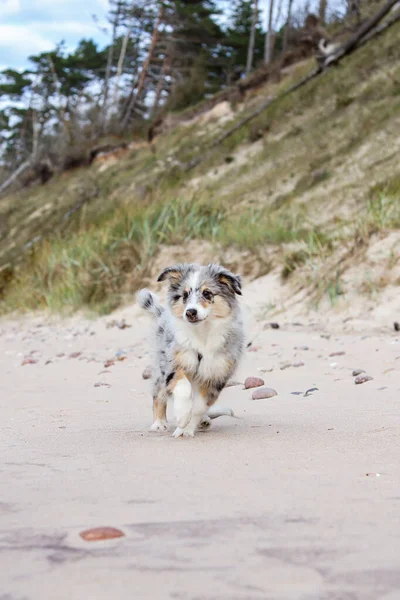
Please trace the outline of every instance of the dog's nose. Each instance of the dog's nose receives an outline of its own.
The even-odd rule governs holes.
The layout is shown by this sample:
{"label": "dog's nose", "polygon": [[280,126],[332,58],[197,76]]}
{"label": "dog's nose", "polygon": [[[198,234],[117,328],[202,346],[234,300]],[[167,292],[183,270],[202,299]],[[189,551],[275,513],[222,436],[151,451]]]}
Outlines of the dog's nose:
{"label": "dog's nose", "polygon": [[191,308],[186,310],[186,315],[190,321],[196,318],[197,316],[197,309],[193,308]]}

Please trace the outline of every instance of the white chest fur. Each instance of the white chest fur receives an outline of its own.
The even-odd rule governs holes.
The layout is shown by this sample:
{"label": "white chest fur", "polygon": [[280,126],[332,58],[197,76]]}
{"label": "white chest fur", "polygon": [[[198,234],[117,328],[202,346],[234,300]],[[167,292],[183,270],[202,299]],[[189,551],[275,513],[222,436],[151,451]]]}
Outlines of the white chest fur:
{"label": "white chest fur", "polygon": [[232,368],[232,359],[223,351],[223,347],[225,340],[224,332],[226,325],[223,323],[219,324],[214,322],[205,324],[198,326],[182,322],[177,326],[176,333],[176,339],[181,349],[179,353],[179,359],[183,367],[186,367],[190,372],[195,372],[200,379],[207,381],[220,378]]}

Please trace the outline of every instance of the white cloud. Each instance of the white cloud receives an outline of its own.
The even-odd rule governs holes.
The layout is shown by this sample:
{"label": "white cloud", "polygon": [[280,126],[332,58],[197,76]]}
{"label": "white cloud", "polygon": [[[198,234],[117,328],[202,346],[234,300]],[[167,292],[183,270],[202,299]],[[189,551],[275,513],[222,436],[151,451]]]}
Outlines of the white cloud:
{"label": "white cloud", "polygon": [[89,37],[98,34],[98,29],[95,24],[90,22],[75,21],[71,21],[53,22],[38,22],[32,23],[31,27],[33,31],[39,32],[44,35],[48,34],[54,36],[55,33],[59,38],[66,37],[66,34],[71,34],[83,37]]}
{"label": "white cloud", "polygon": [[21,55],[25,55],[44,51],[50,49],[54,46],[53,42],[32,30],[31,26],[19,25],[0,25],[0,47],[3,51],[7,49],[10,53]]}
{"label": "white cloud", "polygon": [[0,12],[3,18],[4,18],[4,16],[12,15],[16,14],[20,12],[21,8],[20,0],[0,0]]}

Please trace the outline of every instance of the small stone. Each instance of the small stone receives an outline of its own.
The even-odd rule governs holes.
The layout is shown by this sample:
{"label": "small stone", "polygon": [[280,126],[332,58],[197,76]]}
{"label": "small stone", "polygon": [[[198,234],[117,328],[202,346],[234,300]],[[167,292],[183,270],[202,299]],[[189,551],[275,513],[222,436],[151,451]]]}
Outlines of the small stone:
{"label": "small stone", "polygon": [[29,364],[36,364],[38,361],[35,359],[31,357],[27,357],[22,361],[21,365],[23,366]]}
{"label": "small stone", "polygon": [[362,384],[369,381],[373,380],[373,377],[370,376],[366,374],[364,374],[357,376],[355,379],[355,384]]}
{"label": "small stone", "polygon": [[281,363],[280,369],[283,370],[284,370],[292,366],[292,363],[290,362],[286,362],[282,364]]}
{"label": "small stone", "polygon": [[146,380],[151,378],[152,374],[152,370],[151,366],[147,366],[143,371],[142,374],[142,378]]}
{"label": "small stone", "polygon": [[297,350],[302,350],[307,351],[309,350],[309,346],[305,345],[301,345],[299,346],[294,346],[294,349]]}
{"label": "small stone", "polygon": [[58,358],[61,358],[65,356],[65,353],[61,353],[63,352],[59,353],[55,356]]}
{"label": "small stone", "polygon": [[276,390],[266,387],[262,387],[255,389],[252,393],[252,398],[253,400],[264,399],[270,398],[276,396],[277,394]]}
{"label": "small stone", "polygon": [[107,360],[104,364],[104,366],[106,369],[110,367],[115,365],[115,361],[112,359]]}
{"label": "small stone", "polygon": [[269,324],[272,329],[279,329],[280,327],[280,325],[279,324],[275,322],[272,322]]}
{"label": "small stone", "polygon": [[270,368],[258,368],[257,370],[260,372],[264,373],[271,372],[273,371],[273,367],[268,367]]}
{"label": "small stone", "polygon": [[400,324],[398,322],[394,322],[393,327],[394,325],[394,329],[397,333],[398,332],[400,331]]}
{"label": "small stone", "polygon": [[106,387],[110,388],[111,386],[111,385],[105,382],[95,382],[94,385],[94,387]]}
{"label": "small stone", "polygon": [[361,369],[354,369],[352,373],[352,376],[356,377],[357,376],[363,373],[365,373],[365,370]]}
{"label": "small stone", "polygon": [[295,367],[299,367],[304,366],[305,363],[303,361],[299,360],[300,361],[296,361],[292,363],[292,366]]}
{"label": "small stone", "polygon": [[122,361],[127,359],[127,355],[125,351],[121,350],[117,352],[115,356],[118,361]]}
{"label": "small stone", "polygon": [[120,329],[130,328],[132,326],[131,325],[126,323],[125,319],[121,319],[123,320],[113,320],[106,325],[107,328],[116,327]]}
{"label": "small stone", "polygon": [[50,359],[46,361],[45,364],[46,365],[51,364],[53,361]]}
{"label": "small stone", "polygon": [[304,394],[304,397],[306,397],[310,395],[313,395],[311,394],[315,391],[318,391],[318,388],[316,387],[311,387],[313,388],[309,388]]}
{"label": "small stone", "polygon": [[76,358],[80,356],[81,354],[81,352],[74,352],[70,354],[69,357],[70,358]]}
{"label": "small stone", "polygon": [[86,541],[92,542],[93,541],[98,541],[117,538],[125,536],[125,535],[121,530],[111,527],[96,527],[98,528],[89,529],[79,533],[80,537]]}
{"label": "small stone", "polygon": [[346,354],[345,351],[335,351],[337,352],[333,352],[329,354],[329,357],[342,356]]}
{"label": "small stone", "polygon": [[244,389],[248,389],[263,386],[264,384],[264,380],[260,378],[251,376],[253,377],[247,377],[244,383]]}

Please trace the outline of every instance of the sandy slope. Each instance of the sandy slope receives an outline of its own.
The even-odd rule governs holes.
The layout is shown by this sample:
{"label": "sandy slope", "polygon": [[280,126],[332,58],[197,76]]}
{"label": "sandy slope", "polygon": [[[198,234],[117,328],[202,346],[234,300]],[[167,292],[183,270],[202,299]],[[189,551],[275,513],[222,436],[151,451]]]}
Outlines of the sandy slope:
{"label": "sandy slope", "polygon": [[[322,337],[319,330],[287,324],[279,330],[262,330],[254,343],[257,351],[247,352],[238,379],[260,374],[279,394],[270,400],[250,401],[251,394],[240,386],[225,389],[220,402],[233,407],[239,419],[219,418],[209,430],[190,440],[146,432],[151,420],[149,385],[140,376],[148,362],[147,321],[130,308],[122,311],[131,329],[106,328],[109,318],[92,322],[79,319],[53,324],[44,318],[0,323],[1,476],[0,481],[0,596],[2,600],[139,598],[189,600],[279,600],[397,600],[400,596],[400,337],[394,333],[366,336],[359,333]],[[84,542],[78,532],[101,524],[120,528],[126,536],[112,541]],[[351,369],[364,368],[374,380],[355,386]],[[103,364],[122,350],[126,359],[105,370]],[[304,361],[303,366],[280,369],[285,361]],[[27,355],[38,362],[21,366]],[[305,398],[304,392],[313,386],[319,389]],[[110,387],[93,387],[96,382],[108,383]]]}

